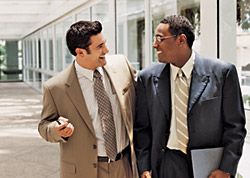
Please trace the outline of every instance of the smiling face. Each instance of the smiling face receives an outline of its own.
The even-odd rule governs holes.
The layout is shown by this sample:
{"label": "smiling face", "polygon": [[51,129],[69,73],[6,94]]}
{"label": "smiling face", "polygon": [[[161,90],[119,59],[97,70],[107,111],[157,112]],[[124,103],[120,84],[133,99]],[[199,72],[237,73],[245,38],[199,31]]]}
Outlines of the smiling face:
{"label": "smiling face", "polygon": [[90,37],[90,41],[91,45],[89,47],[89,53],[84,49],[79,49],[79,51],[77,51],[77,57],[76,59],[79,65],[87,69],[94,70],[99,67],[105,66],[107,62],[105,56],[109,51],[106,45],[106,40],[102,32],[100,34],[94,35]]}
{"label": "smiling face", "polygon": [[[178,57],[177,58],[178,52],[178,37],[173,37],[165,39],[163,41],[159,42],[156,40],[155,41],[153,45],[153,46],[157,51],[158,58],[159,62],[175,64]],[[168,36],[172,36],[174,35],[169,32],[169,24],[160,23],[157,27],[156,29],[155,36],[165,37]]]}

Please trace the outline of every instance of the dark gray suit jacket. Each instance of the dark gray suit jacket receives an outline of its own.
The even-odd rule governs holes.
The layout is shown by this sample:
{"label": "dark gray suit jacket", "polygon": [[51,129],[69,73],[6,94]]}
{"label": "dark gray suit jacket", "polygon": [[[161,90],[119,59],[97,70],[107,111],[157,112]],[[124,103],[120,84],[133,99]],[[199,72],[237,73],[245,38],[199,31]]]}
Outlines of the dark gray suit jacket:
{"label": "dark gray suit jacket", "polygon": [[[189,155],[191,149],[219,147],[223,146],[224,150],[220,166],[220,169],[233,175],[235,175],[239,159],[242,153],[242,148],[246,133],[245,126],[245,116],[241,93],[237,73],[235,66],[217,59],[212,59],[203,57],[196,53],[194,68],[192,74],[189,96],[187,116],[189,137],[188,150]],[[157,172],[161,158],[163,157],[165,152],[170,130],[171,114],[171,98],[170,75],[170,64],[158,63],[142,71],[138,74],[136,112],[136,117],[134,123],[134,141],[138,167],[140,175],[147,170],[152,170],[153,178],[158,178]]]}

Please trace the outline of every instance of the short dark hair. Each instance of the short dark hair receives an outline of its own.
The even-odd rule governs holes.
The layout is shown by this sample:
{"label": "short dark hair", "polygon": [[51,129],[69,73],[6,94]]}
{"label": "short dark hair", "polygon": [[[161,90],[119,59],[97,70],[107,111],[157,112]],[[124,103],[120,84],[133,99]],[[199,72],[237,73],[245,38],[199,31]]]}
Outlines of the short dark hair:
{"label": "short dark hair", "polygon": [[67,45],[69,50],[72,55],[76,56],[75,48],[81,48],[87,50],[88,53],[90,53],[89,48],[87,48],[91,45],[90,40],[90,38],[91,36],[99,34],[102,30],[102,26],[100,22],[98,21],[90,22],[92,21],[78,21],[70,26],[69,30],[67,31],[66,38]]}
{"label": "short dark hair", "polygon": [[171,34],[172,35],[178,35],[185,34],[187,38],[187,42],[190,49],[192,48],[193,42],[195,38],[195,36],[192,24],[190,22],[185,16],[177,15],[172,15],[164,18],[160,23],[169,24],[169,31]]}

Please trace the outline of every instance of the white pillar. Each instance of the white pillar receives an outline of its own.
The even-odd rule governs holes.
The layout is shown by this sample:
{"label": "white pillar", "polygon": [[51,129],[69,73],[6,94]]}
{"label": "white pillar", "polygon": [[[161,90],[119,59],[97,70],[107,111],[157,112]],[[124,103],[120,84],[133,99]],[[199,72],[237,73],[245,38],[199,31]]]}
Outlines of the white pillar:
{"label": "white pillar", "polygon": [[215,58],[217,57],[217,0],[200,0],[200,18],[201,30],[200,28],[201,34],[200,38],[201,44],[201,52],[199,52],[203,55],[208,56]]}
{"label": "white pillar", "polygon": [[219,30],[220,34],[219,35],[220,47],[219,45],[220,55],[220,59],[227,61],[236,65],[237,64],[236,59],[236,1],[220,0],[219,3],[219,23],[220,21]]}

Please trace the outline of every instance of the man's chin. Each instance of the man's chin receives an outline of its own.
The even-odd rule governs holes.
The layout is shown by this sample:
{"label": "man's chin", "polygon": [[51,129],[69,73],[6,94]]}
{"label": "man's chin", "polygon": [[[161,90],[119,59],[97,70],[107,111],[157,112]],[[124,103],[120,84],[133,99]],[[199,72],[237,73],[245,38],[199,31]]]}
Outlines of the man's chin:
{"label": "man's chin", "polygon": [[162,58],[158,58],[158,61],[162,63],[169,63],[169,61],[165,59]]}
{"label": "man's chin", "polygon": [[162,58],[158,57],[158,61],[160,62],[164,62],[164,60]]}
{"label": "man's chin", "polygon": [[101,67],[106,65],[107,63],[107,62],[105,58],[101,58],[103,59],[99,59],[99,62]]}

